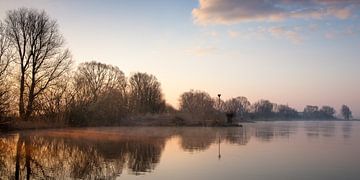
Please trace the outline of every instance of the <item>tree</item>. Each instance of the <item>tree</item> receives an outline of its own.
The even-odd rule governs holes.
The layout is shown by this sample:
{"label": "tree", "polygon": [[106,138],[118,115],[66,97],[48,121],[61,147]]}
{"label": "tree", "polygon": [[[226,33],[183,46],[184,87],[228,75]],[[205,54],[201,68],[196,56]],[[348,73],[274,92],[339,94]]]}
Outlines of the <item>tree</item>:
{"label": "tree", "polygon": [[278,105],[277,108],[277,114],[279,117],[280,118],[288,119],[297,118],[299,117],[298,113],[295,109],[290,107],[287,105]]}
{"label": "tree", "polygon": [[155,76],[145,73],[141,73],[139,72],[132,75],[129,80],[130,96],[130,107],[132,112],[136,114],[155,113],[163,112],[165,108],[165,102],[162,95],[160,84]]}
{"label": "tree", "polygon": [[347,105],[342,105],[341,109],[341,113],[345,120],[348,120],[352,118],[352,113],[350,109]]}
{"label": "tree", "polygon": [[307,119],[310,119],[315,118],[315,119],[319,117],[319,110],[318,106],[307,105],[304,109],[303,113],[303,117]]}
{"label": "tree", "polygon": [[321,118],[324,119],[332,119],[336,118],[334,116],[336,112],[334,108],[329,106],[322,106],[322,107],[319,112],[320,112]]}
{"label": "tree", "polygon": [[69,80],[70,78],[69,76],[65,76],[62,78],[57,80],[57,83],[52,86],[48,88],[42,93],[38,97],[34,103],[34,114],[38,119],[41,118],[44,120],[50,120],[57,123],[66,123],[68,119],[68,113],[71,100],[71,88]]}
{"label": "tree", "polygon": [[253,105],[255,116],[256,116],[264,118],[270,118],[273,114],[273,110],[274,104],[267,100],[261,100],[257,102]]}
{"label": "tree", "polygon": [[226,101],[225,101],[224,105],[224,109],[226,113],[230,113],[236,115],[234,116],[239,116],[240,118],[244,118],[245,114],[249,112],[250,104],[246,97],[236,97],[238,98],[233,98]]}
{"label": "tree", "polygon": [[76,124],[86,124],[90,123],[101,124],[107,124],[114,123],[126,115],[127,109],[127,96],[126,92],[127,82],[124,74],[118,67],[93,61],[91,62],[87,62],[80,64],[74,76],[73,93],[74,99],[72,103],[71,116],[71,123]]}
{"label": "tree", "polygon": [[13,10],[8,12],[5,20],[6,30],[6,35],[9,39],[12,48],[16,53],[15,60],[19,70],[18,74],[19,80],[19,114],[22,120],[28,121],[33,112],[34,104],[36,100],[45,90],[54,85],[55,80],[62,76],[69,70],[72,63],[69,50],[64,48],[64,40],[59,32],[57,22],[49,17],[44,11],[39,11],[34,9],[20,8],[21,9]]}
{"label": "tree", "polygon": [[9,50],[10,46],[9,38],[6,36],[5,25],[0,20],[0,80],[3,80],[9,66],[12,58],[12,54],[10,48]]}
{"label": "tree", "polygon": [[0,21],[0,124],[1,122],[3,117],[9,112],[10,100],[10,94],[8,81],[9,67],[10,63],[12,59],[12,54],[9,48],[10,47],[10,43],[5,33],[5,28],[4,24]]}
{"label": "tree", "polygon": [[204,121],[213,117],[215,111],[214,106],[215,102],[213,98],[207,93],[202,91],[196,90],[191,90],[187,92],[185,92],[181,95],[179,100],[180,104],[180,111],[187,113],[188,113],[194,117]]}

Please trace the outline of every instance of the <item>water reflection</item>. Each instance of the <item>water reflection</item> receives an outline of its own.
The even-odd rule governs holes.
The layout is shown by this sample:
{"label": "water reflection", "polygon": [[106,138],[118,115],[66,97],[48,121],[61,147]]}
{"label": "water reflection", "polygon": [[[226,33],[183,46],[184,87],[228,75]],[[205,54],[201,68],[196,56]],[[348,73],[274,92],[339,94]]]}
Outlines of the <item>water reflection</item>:
{"label": "water reflection", "polygon": [[352,122],[343,122],[342,125],[343,138],[346,139],[350,138],[351,136],[352,126]]}
{"label": "water reflection", "polygon": [[[71,178],[80,179],[114,179],[122,175],[124,170],[130,174],[137,175],[145,174],[153,171],[160,162],[160,158],[168,140],[175,138],[179,138],[179,147],[184,151],[194,153],[206,150],[213,145],[218,146],[219,156],[220,159],[220,143],[239,145],[247,145],[253,137],[261,142],[270,142],[277,138],[289,138],[298,132],[299,127],[299,123],[295,122],[289,123],[265,123],[248,124],[241,128],[159,128],[155,127],[139,128],[101,128],[43,131],[32,131],[3,136],[0,139],[0,179],[67,179]],[[304,133],[310,137],[317,137],[319,136],[330,137],[334,136],[336,129],[334,122],[310,122],[304,124]],[[352,122],[343,122],[341,127],[344,139],[351,136]]]}
{"label": "water reflection", "polygon": [[308,137],[313,138],[319,138],[320,136],[329,138],[335,136],[336,130],[336,122],[330,121],[309,121],[311,122],[306,122],[304,127],[307,132]]}

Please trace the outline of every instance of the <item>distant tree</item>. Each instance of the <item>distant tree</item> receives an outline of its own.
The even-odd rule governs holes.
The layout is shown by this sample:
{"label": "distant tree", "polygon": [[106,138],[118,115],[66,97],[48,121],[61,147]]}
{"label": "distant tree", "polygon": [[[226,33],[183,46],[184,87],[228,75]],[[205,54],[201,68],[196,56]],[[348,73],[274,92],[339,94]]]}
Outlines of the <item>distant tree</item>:
{"label": "distant tree", "polygon": [[347,105],[342,105],[341,109],[341,113],[345,120],[348,120],[352,118],[352,113],[350,109]]}
{"label": "distant tree", "polygon": [[277,108],[277,114],[279,118],[289,119],[298,118],[299,116],[298,112],[293,108],[292,108],[287,105],[278,105]]}
{"label": "distant tree", "polygon": [[100,124],[113,123],[126,115],[128,110],[126,89],[127,85],[126,79],[124,73],[117,67],[93,61],[91,62],[87,62],[80,64],[74,75],[73,96],[71,119],[71,123],[75,124],[88,123]]}
{"label": "distant tree", "polygon": [[93,61],[89,62],[86,62],[79,65],[77,70],[74,75],[74,88],[77,99],[85,103],[90,103],[94,102],[98,100],[99,96],[103,96],[105,94],[115,90],[120,92],[124,99],[126,95],[126,88],[127,84],[126,79],[124,74],[118,67],[97,62]]}
{"label": "distant tree", "polygon": [[258,117],[264,118],[268,118],[272,117],[273,113],[274,104],[267,100],[261,100],[253,104],[253,108],[255,116]]}
{"label": "distant tree", "polygon": [[6,16],[5,22],[6,30],[6,35],[9,39],[11,45],[11,49],[16,52],[14,58],[19,70],[18,74],[19,84],[19,114],[22,120],[28,120],[32,114],[34,109],[34,103],[39,96],[47,89],[52,86],[54,86],[54,82],[68,71],[72,62],[71,59],[70,52],[64,48],[64,40],[59,32],[57,22],[49,17],[44,11],[39,11],[32,9],[22,8],[15,10],[9,11]]}
{"label": "distant tree", "polygon": [[322,108],[320,110],[320,114],[322,119],[332,119],[336,118],[334,116],[336,112],[334,108],[329,106],[322,106]]}
{"label": "distant tree", "polygon": [[130,98],[130,106],[131,112],[137,114],[154,113],[158,113],[164,111],[165,105],[165,101],[162,94],[161,86],[156,77],[152,75],[145,73],[141,73],[139,72],[132,75],[129,80]]}
{"label": "distant tree", "polygon": [[195,117],[200,118],[198,119],[205,120],[211,118],[211,117],[215,111],[214,106],[215,102],[214,101],[209,94],[203,91],[195,90],[191,90],[182,94],[181,95],[179,100],[180,104],[180,111],[188,113]]}
{"label": "distant tree", "polygon": [[244,118],[244,117],[249,111],[250,107],[250,103],[247,99],[246,97],[236,97],[238,98],[233,98],[226,101],[225,101],[224,105],[224,109],[226,113],[230,113],[236,115],[234,116],[239,116],[240,118]]}
{"label": "distant tree", "polygon": [[303,114],[303,118],[307,119],[316,118],[314,119],[319,118],[319,110],[318,106],[307,105],[304,109]]}

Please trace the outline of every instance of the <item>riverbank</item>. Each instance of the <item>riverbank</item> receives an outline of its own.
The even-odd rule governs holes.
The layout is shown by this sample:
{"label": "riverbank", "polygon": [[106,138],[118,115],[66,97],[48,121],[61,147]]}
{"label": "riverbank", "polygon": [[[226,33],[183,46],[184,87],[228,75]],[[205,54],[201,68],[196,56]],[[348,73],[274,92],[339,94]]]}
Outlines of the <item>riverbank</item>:
{"label": "riverbank", "polygon": [[[61,122],[57,122],[40,120],[26,121],[14,120],[10,120],[6,123],[2,123],[0,128],[0,132],[4,132],[26,130],[54,129],[65,128],[97,127],[161,127],[177,127],[181,126],[186,127],[242,127],[243,124],[250,123],[262,122],[291,121],[348,121],[350,120],[338,119],[330,119],[326,120],[312,119],[307,120],[305,119],[266,119],[244,120],[237,120],[235,119],[233,123],[227,123],[225,118],[210,119],[206,120],[200,119],[189,115],[183,114],[159,114],[155,115],[142,115],[129,117],[125,119],[120,120],[118,124],[104,125],[91,124],[87,125],[80,125],[74,126],[67,123]],[[360,121],[359,119],[353,119],[349,121]]]}

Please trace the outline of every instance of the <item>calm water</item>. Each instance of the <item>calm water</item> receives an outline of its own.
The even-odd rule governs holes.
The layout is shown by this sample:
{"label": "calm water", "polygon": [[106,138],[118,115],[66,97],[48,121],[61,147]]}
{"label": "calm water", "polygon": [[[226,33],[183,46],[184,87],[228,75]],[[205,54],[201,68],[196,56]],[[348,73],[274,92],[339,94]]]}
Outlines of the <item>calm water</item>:
{"label": "calm water", "polygon": [[188,128],[148,127],[95,128],[81,129],[29,131],[19,133],[3,135],[0,138],[0,179],[13,179],[17,176],[21,179],[70,179],[152,179],[157,180],[184,179],[188,180],[195,179],[272,179],[276,180],[285,179],[360,179],[360,122],[302,122],[263,122],[252,124],[247,124],[242,128]]}

